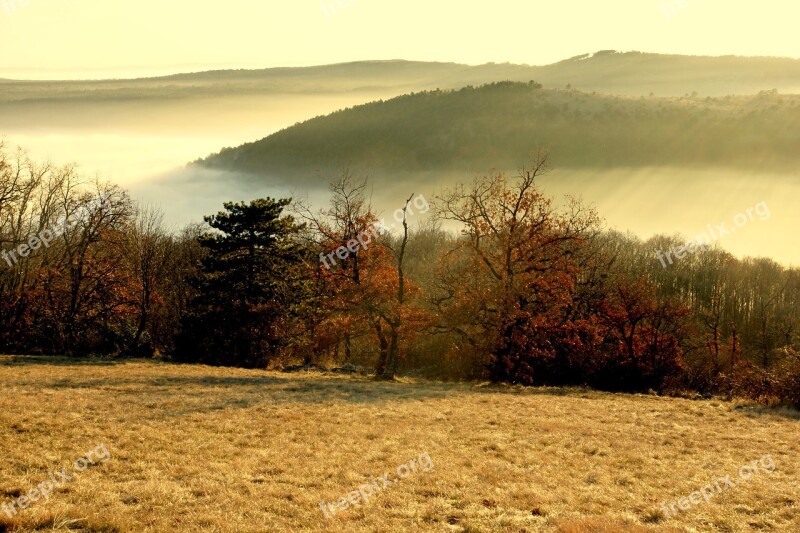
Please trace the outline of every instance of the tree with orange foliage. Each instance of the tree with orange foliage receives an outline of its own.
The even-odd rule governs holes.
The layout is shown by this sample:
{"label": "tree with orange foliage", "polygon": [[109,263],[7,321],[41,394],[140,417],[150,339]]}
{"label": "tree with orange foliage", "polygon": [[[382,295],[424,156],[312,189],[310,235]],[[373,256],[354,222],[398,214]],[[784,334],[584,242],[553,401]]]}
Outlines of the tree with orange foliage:
{"label": "tree with orange foliage", "polygon": [[462,185],[439,197],[438,212],[440,219],[460,223],[463,237],[458,247],[442,260],[440,292],[435,301],[443,321],[443,327],[458,334],[460,341],[456,348],[469,348],[477,358],[486,353],[491,376],[495,380],[532,384],[537,380],[533,370],[540,358],[551,359],[557,355],[552,339],[559,334],[566,339],[580,334],[565,331],[567,310],[572,300],[578,274],[575,257],[581,246],[598,232],[599,220],[595,212],[570,199],[565,209],[558,211],[536,185],[536,179],[548,172],[547,154],[538,153],[530,169],[523,169],[514,180],[499,172],[495,172],[466,186]]}
{"label": "tree with orange foliage", "polygon": [[595,374],[591,384],[604,389],[621,390],[663,390],[670,378],[680,375],[683,370],[684,342],[687,336],[686,319],[689,315],[688,309],[673,299],[657,297],[654,285],[644,278],[630,279],[621,277],[614,281],[613,288],[608,297],[601,320],[604,327],[605,349],[602,365]]}
{"label": "tree with orange foliage", "polygon": [[[350,342],[357,336],[365,336],[365,324],[375,335],[378,355],[375,366],[376,376],[393,380],[402,351],[403,341],[411,336],[421,325],[427,316],[416,302],[420,290],[406,278],[403,269],[405,250],[409,239],[408,226],[404,215],[402,239],[396,248],[391,243],[392,238],[365,198],[366,181],[354,184],[351,174],[346,170],[331,186],[331,205],[320,213],[314,213],[306,206],[300,204],[295,208],[310,229],[309,238],[320,252],[320,263],[313,266],[315,280],[319,280],[319,292],[324,295],[327,307],[317,325],[317,332],[331,331],[331,323],[344,328],[340,336],[345,346],[345,361],[349,360]],[[322,343],[317,339],[312,344],[320,348]]]}

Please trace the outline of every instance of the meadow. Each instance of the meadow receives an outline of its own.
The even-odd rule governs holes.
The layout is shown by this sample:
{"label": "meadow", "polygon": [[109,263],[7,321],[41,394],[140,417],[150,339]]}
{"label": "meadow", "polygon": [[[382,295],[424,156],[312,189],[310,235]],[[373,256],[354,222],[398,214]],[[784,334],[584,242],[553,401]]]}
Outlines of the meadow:
{"label": "meadow", "polygon": [[[110,532],[148,531],[241,532],[288,531],[593,532],[800,531],[797,458],[800,453],[799,413],[759,407],[744,402],[603,393],[575,388],[533,388],[477,383],[446,383],[401,378],[395,382],[377,382],[368,377],[305,372],[293,373],[169,364],[156,361],[51,358],[4,356],[0,358],[0,505],[20,498],[49,478],[49,472],[71,468],[76,459],[104,444],[110,459],[90,467],[11,518],[0,511],[0,532],[59,531]],[[431,469],[418,469],[363,500],[326,518],[320,503],[335,502],[423,454],[430,458]],[[736,485],[667,518],[661,502],[675,502],[728,475]],[[769,454],[775,467],[740,480],[740,468]]]}

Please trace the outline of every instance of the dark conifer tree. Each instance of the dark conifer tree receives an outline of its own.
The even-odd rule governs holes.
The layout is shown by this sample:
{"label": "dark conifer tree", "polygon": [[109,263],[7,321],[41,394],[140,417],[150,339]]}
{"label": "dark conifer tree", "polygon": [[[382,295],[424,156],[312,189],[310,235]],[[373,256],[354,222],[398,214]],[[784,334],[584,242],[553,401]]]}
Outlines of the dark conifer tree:
{"label": "dark conifer tree", "polygon": [[195,281],[199,295],[193,302],[183,322],[183,330],[178,343],[179,359],[216,364],[250,367],[264,367],[276,356],[291,338],[293,320],[292,313],[302,282],[302,248],[297,238],[301,228],[291,216],[282,216],[283,209],[291,202],[287,199],[275,200],[268,198],[245,203],[224,203],[225,211],[204,218],[213,230],[199,237],[199,243],[206,251],[199,276]]}

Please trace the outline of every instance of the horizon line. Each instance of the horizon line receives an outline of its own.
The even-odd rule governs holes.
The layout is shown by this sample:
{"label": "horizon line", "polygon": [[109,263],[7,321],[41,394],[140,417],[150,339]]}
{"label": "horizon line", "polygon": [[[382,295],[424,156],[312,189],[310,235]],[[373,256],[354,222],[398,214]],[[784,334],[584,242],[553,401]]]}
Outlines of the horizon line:
{"label": "horizon line", "polygon": [[[468,63],[456,61],[405,59],[400,58],[386,59],[362,59],[329,63],[300,63],[278,64],[264,67],[208,64],[195,63],[158,66],[84,67],[66,67],[46,68],[12,67],[0,69],[0,81],[27,82],[57,82],[130,81],[164,78],[185,75],[193,75],[220,72],[253,72],[284,69],[302,69],[319,68],[371,63],[400,63],[449,64],[473,67],[492,65],[510,65],[535,68],[549,66],[579,58],[592,58],[598,54],[611,52],[622,55],[627,54],[634,54],[691,58],[709,58],[714,59],[727,58],[800,60],[800,58],[785,56],[725,54],[719,55],[699,55],[634,51],[623,51],[606,49],[577,55],[550,63],[539,64],[489,61],[481,63]],[[76,74],[66,77],[14,77],[14,71],[51,73],[62,72],[75,72]],[[103,77],[102,72],[136,72],[150,71],[154,74],[132,75],[123,75],[119,77]],[[99,73],[95,76],[84,74],[89,72]],[[155,74],[156,70],[164,73]]]}

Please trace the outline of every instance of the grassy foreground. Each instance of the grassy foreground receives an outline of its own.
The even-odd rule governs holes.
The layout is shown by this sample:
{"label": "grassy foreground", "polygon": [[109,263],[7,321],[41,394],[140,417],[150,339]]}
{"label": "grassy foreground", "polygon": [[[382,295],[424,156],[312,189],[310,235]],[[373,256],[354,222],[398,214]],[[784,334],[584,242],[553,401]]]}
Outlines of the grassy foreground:
{"label": "grassy foreground", "polygon": [[[304,374],[288,374],[135,361],[121,363],[0,357],[0,504],[14,500],[47,480],[51,471],[72,468],[75,460],[104,444],[111,458],[90,467],[10,519],[0,510],[0,531],[68,531],[119,532],[411,531],[488,532],[800,531],[799,457],[800,425],[797,414],[723,402],[617,395],[578,390],[538,389],[424,382],[376,383],[365,378]],[[397,468],[427,453],[434,468],[426,472],[417,460],[407,477],[378,490],[369,498],[325,518],[319,502],[334,502],[365,485],[377,486],[386,471],[395,479]],[[674,502],[729,474],[737,485],[666,520],[660,509],[661,502]],[[775,460],[775,470],[739,481],[739,469],[768,454]]]}

